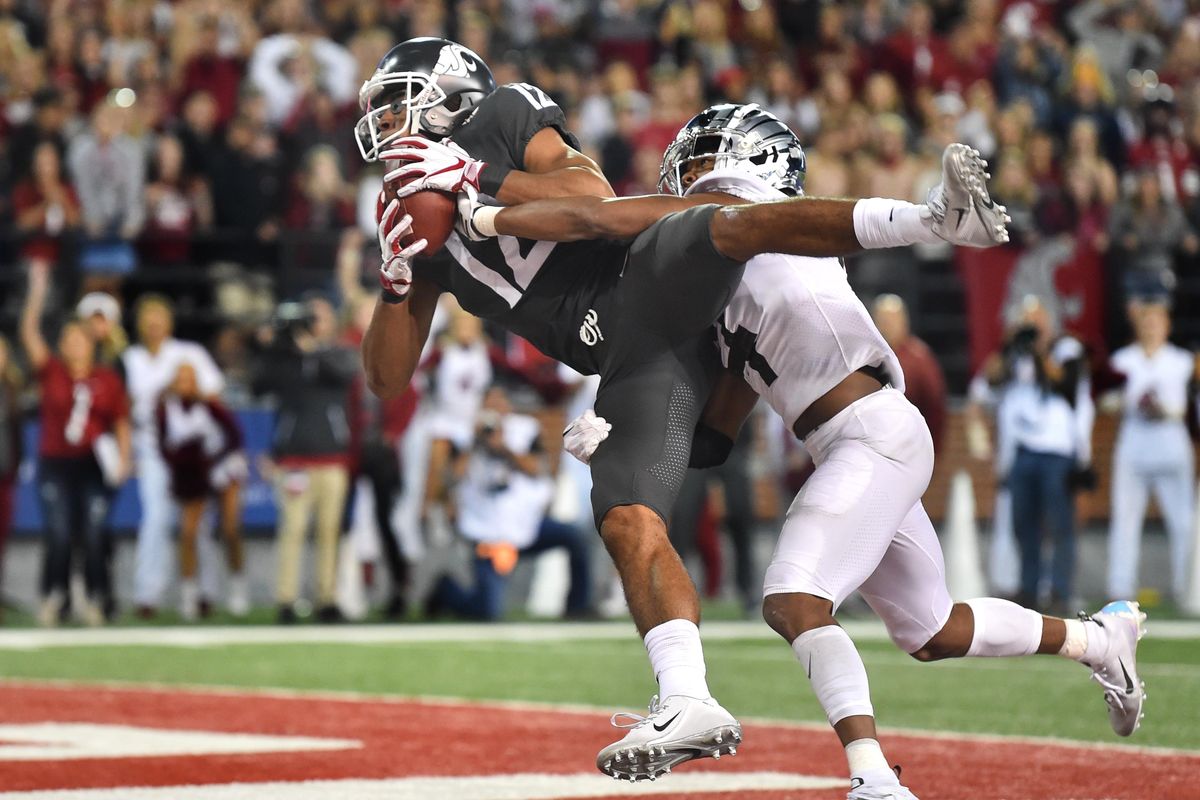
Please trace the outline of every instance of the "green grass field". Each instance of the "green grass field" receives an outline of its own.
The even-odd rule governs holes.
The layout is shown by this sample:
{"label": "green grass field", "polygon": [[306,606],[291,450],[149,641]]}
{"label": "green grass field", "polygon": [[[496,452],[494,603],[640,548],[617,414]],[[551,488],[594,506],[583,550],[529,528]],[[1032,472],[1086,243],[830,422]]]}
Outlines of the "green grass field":
{"label": "green grass field", "polygon": [[[0,650],[0,677],[193,684],[585,704],[637,711],[655,690],[642,647],[631,631],[628,639],[537,642],[478,641],[371,644],[268,644],[189,647],[129,646],[76,646],[29,650]],[[1054,658],[955,661],[929,665],[916,663],[886,643],[869,641],[860,644],[870,675],[877,714],[882,725],[937,731],[1059,737],[1102,742],[1118,741],[1108,727],[1100,693],[1083,667]],[[824,718],[789,650],[780,642],[764,639],[710,641],[706,646],[711,688],[725,705],[739,715],[813,721]],[[1146,722],[1130,743],[1200,749],[1200,640],[1146,640],[1139,651],[1139,666],[1148,690]]]}

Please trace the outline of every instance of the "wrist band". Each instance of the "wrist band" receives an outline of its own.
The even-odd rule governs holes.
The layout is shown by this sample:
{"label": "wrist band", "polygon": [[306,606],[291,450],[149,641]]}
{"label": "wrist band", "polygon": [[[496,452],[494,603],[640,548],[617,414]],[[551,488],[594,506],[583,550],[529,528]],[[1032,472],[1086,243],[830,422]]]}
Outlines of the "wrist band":
{"label": "wrist band", "polygon": [[471,223],[480,234],[486,237],[491,238],[497,236],[495,220],[502,207],[494,206],[481,206],[472,214]]}
{"label": "wrist band", "polygon": [[397,305],[405,302],[408,298],[408,294],[398,295],[386,289],[381,289],[381,299],[384,303],[392,305]]}

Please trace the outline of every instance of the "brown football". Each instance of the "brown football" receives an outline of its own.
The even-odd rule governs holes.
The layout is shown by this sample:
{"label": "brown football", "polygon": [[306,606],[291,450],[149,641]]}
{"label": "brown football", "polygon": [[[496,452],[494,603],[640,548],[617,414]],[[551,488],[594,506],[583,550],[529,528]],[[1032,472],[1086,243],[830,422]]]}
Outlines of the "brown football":
{"label": "brown football", "polygon": [[[427,239],[427,246],[418,257],[431,255],[441,250],[452,231],[457,216],[456,197],[451,193],[434,190],[425,190],[400,199],[401,207],[399,215],[409,214],[412,218],[412,233],[401,238],[400,243],[405,247],[418,239]],[[403,184],[393,181],[384,185],[385,205],[395,198],[396,192]]]}

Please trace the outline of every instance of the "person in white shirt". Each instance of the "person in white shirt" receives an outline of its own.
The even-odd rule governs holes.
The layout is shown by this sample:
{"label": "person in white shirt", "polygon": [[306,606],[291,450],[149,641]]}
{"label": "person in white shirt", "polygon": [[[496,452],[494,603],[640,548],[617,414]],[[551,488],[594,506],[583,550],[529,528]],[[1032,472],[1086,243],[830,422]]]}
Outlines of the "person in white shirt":
{"label": "person in white shirt", "polygon": [[[223,376],[207,350],[197,343],[175,339],[172,335],[174,321],[172,308],[166,297],[144,294],[137,304],[135,314],[139,342],[127,348],[122,355],[127,390],[131,400],[135,459],[139,498],[142,514],[137,537],[134,598],[140,617],[153,617],[162,601],[163,593],[173,572],[171,560],[171,536],[175,511],[170,492],[170,474],[159,447],[155,416],[160,395],[171,384],[183,363],[190,363],[194,368],[201,395],[207,398],[219,395],[225,386]],[[231,586],[231,596],[244,594],[241,587]]]}
{"label": "person in white shirt", "polygon": [[1176,599],[1183,598],[1192,550],[1192,518],[1194,506],[1194,453],[1185,422],[1189,401],[1189,385],[1198,375],[1196,354],[1168,342],[1171,326],[1168,306],[1162,302],[1134,303],[1131,312],[1136,341],[1114,352],[1109,366],[1125,380],[1119,394],[1122,417],[1113,458],[1112,506],[1107,586],[1109,591],[1132,597],[1137,591],[1142,527],[1149,495],[1152,490],[1165,522],[1170,544],[1170,589]]}
{"label": "person in white shirt", "polygon": [[1095,478],[1091,466],[1091,438],[1095,412],[1084,346],[1071,336],[1055,336],[1053,319],[1035,296],[1023,300],[1021,321],[1010,334],[1002,352],[993,357],[985,369],[992,384],[1004,386],[1003,424],[1007,434],[1001,441],[999,468],[1011,498],[1012,520],[1020,549],[1021,573],[1018,601],[1028,607],[1039,607],[1043,570],[1042,547],[1043,534],[1048,531],[1054,542],[1050,568],[1051,610],[1060,615],[1067,613],[1072,597],[1076,552],[1074,491],[1094,488]]}

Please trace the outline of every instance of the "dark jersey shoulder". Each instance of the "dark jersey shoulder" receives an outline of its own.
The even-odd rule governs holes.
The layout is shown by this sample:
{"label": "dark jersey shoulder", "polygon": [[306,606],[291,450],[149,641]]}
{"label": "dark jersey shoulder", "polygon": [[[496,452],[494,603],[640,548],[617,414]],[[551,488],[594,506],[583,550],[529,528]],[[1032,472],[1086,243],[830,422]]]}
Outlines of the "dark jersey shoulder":
{"label": "dark jersey shoulder", "polygon": [[564,112],[544,91],[530,84],[516,83],[502,86],[480,103],[472,116],[453,133],[452,140],[476,158],[492,164],[503,164],[512,169],[523,170],[525,150],[532,137],[545,128],[554,128],[567,144],[576,149],[581,148],[578,140],[567,128]]}

